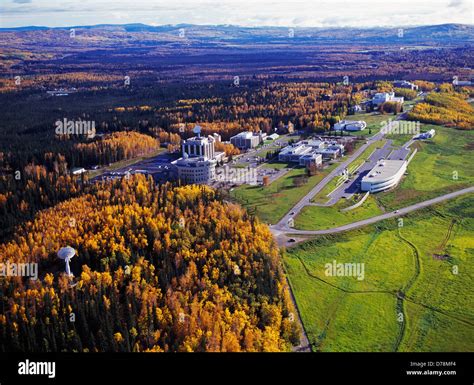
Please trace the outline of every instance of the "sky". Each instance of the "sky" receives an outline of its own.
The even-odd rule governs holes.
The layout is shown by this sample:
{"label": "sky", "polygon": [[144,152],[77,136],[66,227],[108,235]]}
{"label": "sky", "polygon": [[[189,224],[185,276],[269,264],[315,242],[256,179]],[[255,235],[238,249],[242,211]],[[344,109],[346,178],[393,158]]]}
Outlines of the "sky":
{"label": "sky", "polygon": [[248,26],[324,27],[342,27],[346,26],[361,27],[429,25],[451,23],[474,24],[473,9],[473,0],[289,0],[285,1],[277,0],[0,0],[0,28],[35,25],[39,26],[62,27],[82,25],[140,23],[152,25],[182,24],[219,25],[226,24]]}

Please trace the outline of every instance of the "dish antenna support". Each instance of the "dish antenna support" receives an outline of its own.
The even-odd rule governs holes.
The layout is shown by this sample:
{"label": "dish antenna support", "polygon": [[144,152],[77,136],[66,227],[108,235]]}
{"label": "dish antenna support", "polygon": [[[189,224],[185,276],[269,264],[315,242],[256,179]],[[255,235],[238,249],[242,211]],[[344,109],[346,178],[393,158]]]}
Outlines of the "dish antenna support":
{"label": "dish antenna support", "polygon": [[70,261],[76,254],[76,250],[73,248],[69,246],[60,249],[57,254],[59,259],[61,259],[65,261],[65,266],[66,264],[65,270],[67,275],[71,277],[73,275],[70,270]]}

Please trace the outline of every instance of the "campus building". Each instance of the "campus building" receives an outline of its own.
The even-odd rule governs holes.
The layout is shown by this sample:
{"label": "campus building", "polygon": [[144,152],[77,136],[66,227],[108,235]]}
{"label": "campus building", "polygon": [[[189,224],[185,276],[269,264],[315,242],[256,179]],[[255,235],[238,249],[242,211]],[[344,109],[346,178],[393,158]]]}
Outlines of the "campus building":
{"label": "campus building", "polygon": [[251,149],[256,147],[263,142],[263,137],[262,133],[250,132],[242,132],[230,138],[230,142],[236,147],[241,150],[246,150]]}
{"label": "campus building", "polygon": [[434,129],[432,129],[428,131],[420,134],[420,135],[417,136],[417,139],[430,139],[434,137],[436,132]]}
{"label": "campus building", "polygon": [[372,104],[376,106],[378,106],[386,102],[394,102],[402,104],[404,103],[404,97],[395,97],[395,96],[394,92],[390,92],[388,93],[377,93],[373,96],[372,100]]}
{"label": "campus building", "polygon": [[215,143],[221,140],[220,135],[216,134],[210,135],[206,137],[201,137],[200,132],[200,127],[196,125],[195,130],[197,136],[183,141],[181,146],[182,150],[182,158],[172,163],[176,166],[178,177],[182,182],[190,184],[208,184],[215,180],[216,176],[216,169],[217,163],[223,160],[225,156],[225,152],[215,152]]}
{"label": "campus building", "polygon": [[338,157],[342,156],[344,153],[344,145],[338,143],[332,142],[334,143],[329,143],[325,148],[316,150],[316,153],[318,153],[322,155],[323,159],[335,159]]}
{"label": "campus building", "polygon": [[298,143],[300,144],[292,145],[288,146],[282,149],[279,154],[279,161],[284,162],[298,162],[299,164],[299,159],[303,156],[310,153],[312,151],[311,147],[304,144]]}
{"label": "campus building", "polygon": [[279,161],[283,162],[296,163],[303,165],[307,165],[309,162],[320,166],[323,159],[334,159],[343,154],[344,149],[344,145],[334,142],[329,142],[313,139],[308,140],[304,140],[288,146],[282,149],[279,154]]}
{"label": "campus building", "polygon": [[367,126],[366,122],[364,121],[363,121],[342,120],[334,125],[334,130],[339,131],[345,130],[346,131],[363,131]]}
{"label": "campus building", "polygon": [[322,164],[322,155],[320,154],[315,153],[312,153],[301,156],[299,159],[299,165],[302,166],[308,167],[313,165],[317,167],[321,166]]}
{"label": "campus building", "polygon": [[414,90],[418,90],[419,86],[415,84],[405,80],[398,80],[393,82],[393,86],[397,88],[402,88]]}
{"label": "campus building", "polygon": [[186,154],[190,157],[205,157],[211,159],[213,159],[215,155],[214,145],[215,141],[214,137],[210,136],[206,137],[197,136],[192,138],[187,139],[182,142],[182,148],[183,158]]}
{"label": "campus building", "polygon": [[397,185],[407,169],[407,161],[403,160],[383,160],[378,161],[377,163],[367,175],[362,178],[361,185],[361,191],[368,191],[372,193],[383,191],[393,187]]}
{"label": "campus building", "polygon": [[216,167],[217,161],[213,159],[208,159],[205,157],[195,157],[191,158],[181,158],[177,160],[176,165],[178,172],[178,177],[182,182],[190,184],[207,184],[215,180],[216,174]]}

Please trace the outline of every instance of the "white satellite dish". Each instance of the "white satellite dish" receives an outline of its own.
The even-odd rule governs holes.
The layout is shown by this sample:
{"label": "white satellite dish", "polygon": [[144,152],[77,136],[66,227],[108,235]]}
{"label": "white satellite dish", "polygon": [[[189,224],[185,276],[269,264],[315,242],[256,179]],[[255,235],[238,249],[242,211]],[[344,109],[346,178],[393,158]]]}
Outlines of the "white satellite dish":
{"label": "white satellite dish", "polygon": [[197,125],[193,128],[193,132],[199,136],[200,136],[201,131],[201,127],[198,125]]}
{"label": "white satellite dish", "polygon": [[66,274],[69,276],[73,276],[72,272],[71,274],[69,263],[72,258],[76,255],[76,250],[73,248],[69,246],[60,249],[57,254],[59,258],[64,260],[66,265]]}

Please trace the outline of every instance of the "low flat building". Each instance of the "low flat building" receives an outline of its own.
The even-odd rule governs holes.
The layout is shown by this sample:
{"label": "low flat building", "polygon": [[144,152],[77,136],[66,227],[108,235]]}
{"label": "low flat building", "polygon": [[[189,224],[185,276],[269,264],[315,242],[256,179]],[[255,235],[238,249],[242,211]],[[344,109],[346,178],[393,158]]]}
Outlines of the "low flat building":
{"label": "low flat building", "polygon": [[296,144],[292,145],[286,147],[280,151],[279,156],[279,161],[284,162],[299,162],[300,157],[304,155],[309,154],[312,150],[312,148],[300,142]]}
{"label": "low flat building", "polygon": [[288,146],[282,149],[279,154],[279,161],[293,163],[298,163],[302,165],[306,165],[306,163],[311,161],[311,156],[313,156],[313,160],[319,165],[319,157],[316,155],[321,155],[321,158],[327,160],[334,159],[343,154],[344,149],[344,145],[334,142],[330,142],[314,139],[307,140],[303,140]]}
{"label": "low flat building", "polygon": [[327,142],[321,140],[315,139],[311,139],[307,140],[301,141],[298,143],[302,143],[312,148],[312,149],[316,149],[325,148],[327,144]]}
{"label": "low flat building", "polygon": [[242,132],[230,138],[230,142],[236,147],[241,150],[246,150],[251,149],[256,147],[263,142],[263,138],[261,133],[251,132]]}
{"label": "low flat building", "polygon": [[334,125],[334,130],[339,131],[345,130],[346,131],[363,131],[367,126],[366,122],[364,121],[363,121],[342,120]]}
{"label": "low flat building", "polygon": [[78,175],[82,174],[86,172],[86,169],[81,167],[75,167],[77,168],[72,168],[71,172],[72,172],[73,175]]}
{"label": "low flat building", "polygon": [[428,131],[420,134],[421,135],[418,135],[417,139],[430,139],[434,137],[436,132],[434,129],[432,129]]}
{"label": "low flat building", "polygon": [[378,160],[376,165],[372,168],[368,174],[362,178],[361,185],[361,191],[368,191],[372,193],[383,191],[391,188],[397,185],[406,171],[407,165],[407,161],[403,160]]}
{"label": "low flat building", "polygon": [[415,84],[405,80],[398,80],[393,82],[393,86],[397,88],[402,88],[414,90],[418,90],[419,86]]}
{"label": "low flat building", "polygon": [[307,167],[313,165],[317,166],[315,167],[320,167],[322,164],[322,155],[320,154],[315,153],[312,153],[301,156],[299,159],[299,165]]}
{"label": "low flat building", "polygon": [[343,144],[337,143],[332,143],[327,146],[327,149],[331,150],[335,150],[338,151],[338,155],[341,156],[344,154],[344,150],[345,148]]}
{"label": "low flat building", "polygon": [[325,160],[333,160],[340,156],[340,149],[332,148],[322,148],[324,149],[320,149],[316,150],[316,153],[321,154],[322,158]]}

